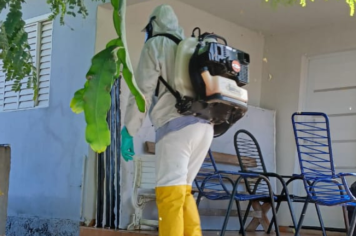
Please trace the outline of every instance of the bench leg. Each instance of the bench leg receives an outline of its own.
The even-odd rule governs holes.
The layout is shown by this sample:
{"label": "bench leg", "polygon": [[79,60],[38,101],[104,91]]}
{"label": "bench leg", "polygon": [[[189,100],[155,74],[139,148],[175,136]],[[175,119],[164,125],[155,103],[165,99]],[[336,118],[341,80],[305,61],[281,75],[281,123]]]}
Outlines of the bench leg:
{"label": "bench leg", "polygon": [[155,220],[141,219],[140,221],[140,225],[150,226],[151,227],[156,227],[157,229],[158,225],[158,221],[156,220]]}
{"label": "bench leg", "polygon": [[131,231],[136,229],[137,224],[138,226],[136,216],[134,213],[131,217],[131,225],[130,223],[127,227],[127,230]]}
{"label": "bench leg", "polygon": [[252,231],[256,231],[257,227],[261,224],[265,232],[267,232],[270,224],[270,222],[267,216],[268,211],[271,209],[271,204],[268,202],[266,202],[261,205],[260,205],[259,201],[252,201],[252,206],[255,212],[256,211],[261,211],[262,215],[262,217],[260,218],[255,218],[255,216],[249,224],[246,230],[247,231],[251,232]]}
{"label": "bench leg", "polygon": [[146,226],[153,227],[157,228],[158,226],[158,222],[157,220],[153,220],[143,219],[142,216],[138,216],[135,214],[133,214],[132,217],[132,223],[128,225],[127,230],[131,231],[136,230],[141,230],[142,228],[142,226]]}
{"label": "bench leg", "polygon": [[128,225],[127,230],[137,230],[141,229],[141,225],[140,223],[142,216],[142,209],[137,209],[136,207],[135,212],[136,213],[132,215],[131,220],[131,224]]}
{"label": "bench leg", "polygon": [[140,199],[139,202],[139,204],[137,204],[134,206],[135,210],[135,212],[132,216],[132,220],[131,224],[128,225],[127,230],[140,230],[141,228],[142,222],[142,218],[143,210],[145,206],[146,202],[149,202],[145,199]]}

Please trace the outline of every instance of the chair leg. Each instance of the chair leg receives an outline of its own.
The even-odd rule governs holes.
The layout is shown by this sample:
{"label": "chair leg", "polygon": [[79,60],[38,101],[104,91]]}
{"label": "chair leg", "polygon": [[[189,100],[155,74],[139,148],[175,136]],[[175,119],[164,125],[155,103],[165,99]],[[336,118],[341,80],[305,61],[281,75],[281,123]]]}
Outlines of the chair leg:
{"label": "chair leg", "polygon": [[347,236],[353,236],[354,230],[355,230],[356,216],[356,209],[353,213],[352,218],[350,224],[349,230],[348,231]]}
{"label": "chair leg", "polygon": [[244,227],[244,222],[242,218],[241,208],[240,203],[237,199],[236,202],[238,214],[240,226],[240,234],[241,232],[242,236],[246,236],[246,233]]}
{"label": "chair leg", "polygon": [[[250,212],[252,206],[252,202],[250,200],[249,202],[245,212],[243,219],[243,221],[242,225],[244,226],[247,220],[249,212]],[[242,234],[242,228],[240,228],[239,233]]]}
{"label": "chair leg", "polygon": [[[274,220],[274,216],[272,216],[272,219],[269,225],[267,232],[267,234],[271,234],[270,233],[272,229],[272,227]],[[280,207],[281,203],[281,202],[278,202],[276,208],[276,209],[277,214]]]}
{"label": "chair leg", "polygon": [[[267,234],[271,234],[270,233],[272,229],[272,227],[274,220],[274,216],[272,216],[272,219],[268,228],[267,233]],[[277,213],[278,213],[281,203],[281,201],[279,201],[278,203],[277,201],[276,212]]]}
{"label": "chair leg", "polygon": [[234,195],[232,195],[230,200],[228,206],[225,217],[222,229],[221,228],[220,236],[224,236],[225,234],[225,233],[227,226],[230,215],[231,210],[234,199]]}
{"label": "chair leg", "polygon": [[198,209],[201,199],[202,195],[199,191],[196,202],[197,207]]}
{"label": "chair leg", "polygon": [[320,210],[320,208],[316,203],[315,206],[318,217],[320,224],[322,230],[323,236],[326,236],[325,226],[324,225]]}
{"label": "chair leg", "polygon": [[280,236],[279,227],[277,220],[277,213],[276,209],[274,205],[274,201],[275,200],[271,199],[271,205],[273,216],[273,223],[275,226],[275,228],[276,236]]}
{"label": "chair leg", "polygon": [[347,233],[349,229],[349,221],[348,217],[347,206],[345,205],[343,206],[342,207],[343,213],[345,226],[346,230]]}
{"label": "chair leg", "polygon": [[290,212],[294,228],[295,230],[297,226],[296,218],[295,220],[295,214],[293,208],[292,203],[289,197],[287,198],[288,204],[288,205]]}
{"label": "chair leg", "polygon": [[295,232],[295,236],[298,236],[299,234],[300,228],[301,230],[302,225],[305,215],[308,205],[309,204],[308,199],[307,199],[304,204],[301,215],[299,220],[298,225]]}

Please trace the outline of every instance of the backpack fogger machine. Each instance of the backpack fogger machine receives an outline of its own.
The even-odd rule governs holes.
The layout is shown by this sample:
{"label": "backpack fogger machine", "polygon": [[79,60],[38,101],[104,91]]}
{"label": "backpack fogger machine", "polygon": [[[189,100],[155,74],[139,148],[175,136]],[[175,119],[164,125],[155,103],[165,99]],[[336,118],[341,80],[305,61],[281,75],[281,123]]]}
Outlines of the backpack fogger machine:
{"label": "backpack fogger machine", "polygon": [[[162,78],[159,79],[177,99],[176,107],[179,114],[186,115],[192,115],[210,121],[214,126],[214,137],[222,136],[229,128],[245,115],[248,109],[248,94],[247,89],[241,88],[249,83],[249,74],[248,67],[250,63],[250,58],[249,54],[237,49],[231,47],[227,45],[227,41],[222,37],[212,33],[207,33],[201,34],[199,27],[193,30],[192,36],[179,42],[176,55],[175,74],[175,83],[173,88]],[[199,36],[195,36],[195,31],[199,31]],[[223,43],[219,44],[220,39]]]}

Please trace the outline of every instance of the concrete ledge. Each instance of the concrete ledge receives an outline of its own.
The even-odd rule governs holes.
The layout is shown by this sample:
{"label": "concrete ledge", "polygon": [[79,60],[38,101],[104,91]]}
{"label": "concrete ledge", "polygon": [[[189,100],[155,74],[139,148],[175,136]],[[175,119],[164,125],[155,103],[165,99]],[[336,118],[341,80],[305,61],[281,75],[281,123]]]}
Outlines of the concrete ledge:
{"label": "concrete ledge", "polygon": [[[158,231],[120,231],[105,229],[100,229],[92,227],[80,227],[80,236],[149,236],[158,235]],[[321,231],[315,230],[302,230],[300,235],[307,236],[321,235]],[[288,227],[280,226],[281,236],[294,236],[293,230],[290,230]],[[252,236],[265,236],[276,235],[274,234],[267,234],[262,231],[256,231],[254,232],[248,232],[247,235]],[[204,231],[203,234],[205,236],[214,236],[219,235],[219,232],[215,231]],[[327,231],[327,235],[338,236],[344,236],[346,233],[333,232]],[[225,235],[228,236],[233,236],[240,235],[235,231],[227,231]]]}
{"label": "concrete ledge", "polygon": [[0,235],[5,235],[5,231],[7,215],[8,196],[9,182],[10,165],[11,161],[11,150],[9,146],[7,145],[0,145]]}
{"label": "concrete ledge", "polygon": [[6,230],[6,236],[35,236],[44,235],[67,236],[79,236],[79,222],[71,220],[59,219],[43,219],[35,217],[30,217],[26,218],[24,217],[8,216]]}
{"label": "concrete ledge", "polygon": [[150,236],[154,235],[157,236],[159,232],[155,231],[123,231],[119,230],[119,231],[116,230],[102,229],[91,227],[80,227],[80,236]]}

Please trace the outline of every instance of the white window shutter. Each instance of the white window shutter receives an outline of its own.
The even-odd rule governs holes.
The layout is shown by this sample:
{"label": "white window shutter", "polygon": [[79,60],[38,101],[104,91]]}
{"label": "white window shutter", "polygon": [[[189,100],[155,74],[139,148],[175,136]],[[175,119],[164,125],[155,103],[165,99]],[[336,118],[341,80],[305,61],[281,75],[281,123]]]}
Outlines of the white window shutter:
{"label": "white window shutter", "polygon": [[39,69],[38,67],[39,75],[38,77],[39,81],[39,88],[38,107],[45,107],[49,105],[49,96],[50,82],[51,62],[52,40],[52,33],[53,25],[52,21],[42,22],[41,33],[41,49],[39,55]]}
{"label": "white window shutter", "polygon": [[5,85],[5,75],[2,68],[3,64],[1,60],[0,61],[0,112],[3,111],[4,101]]}
{"label": "white window shutter", "polygon": [[[28,34],[28,42],[31,48],[31,50],[30,50],[35,66],[37,66],[37,63],[36,63],[38,46],[39,31],[40,23],[36,22],[38,23],[35,23],[29,24],[25,26],[25,30]],[[24,78],[21,83],[21,90],[18,95],[18,105],[17,109],[21,109],[32,108],[34,107],[33,94],[34,96],[33,89],[31,88],[27,89],[27,86],[28,78]]]}
{"label": "white window shutter", "polygon": [[[38,97],[38,101],[33,101],[34,92],[32,88],[27,89],[28,78],[24,78],[21,82],[21,92],[13,92],[12,89],[13,82],[5,82],[5,74],[0,70],[0,111],[7,111],[33,108],[40,107],[47,107],[49,104],[49,85],[50,79],[51,59],[52,37],[52,21],[37,21],[26,25],[25,30],[28,34],[28,42],[31,48],[30,52],[37,70],[39,91]],[[2,67],[2,63],[0,60],[0,67]]]}

